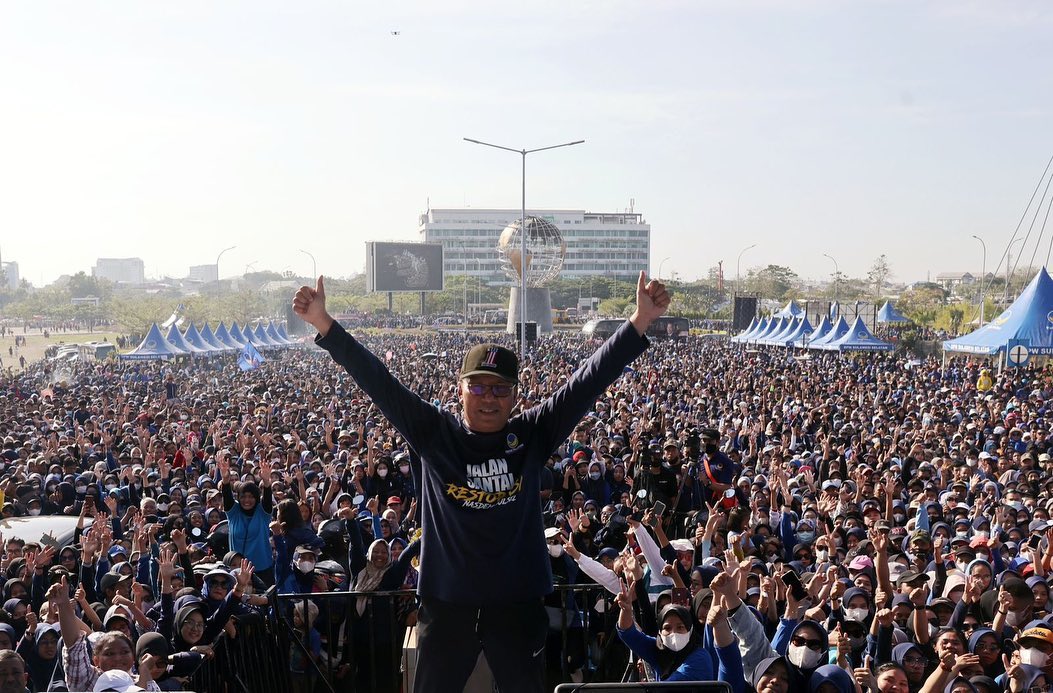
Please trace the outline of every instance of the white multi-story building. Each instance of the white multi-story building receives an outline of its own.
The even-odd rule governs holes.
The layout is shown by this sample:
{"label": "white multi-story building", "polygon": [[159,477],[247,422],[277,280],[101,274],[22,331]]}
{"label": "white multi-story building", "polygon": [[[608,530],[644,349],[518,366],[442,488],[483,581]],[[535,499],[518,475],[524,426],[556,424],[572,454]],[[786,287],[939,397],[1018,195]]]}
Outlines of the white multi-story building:
{"label": "white multi-story building", "polygon": [[15,261],[5,261],[0,264],[4,272],[4,276],[8,289],[15,290],[18,288],[20,281],[19,264]]}
{"label": "white multi-story building", "polygon": [[206,264],[204,265],[198,265],[190,266],[188,278],[193,281],[208,283],[218,281],[218,264]]}
{"label": "white multi-story building", "polygon": [[98,258],[95,265],[92,269],[93,276],[109,280],[115,283],[121,283],[133,285],[142,285],[145,279],[144,272],[144,263],[142,259],[137,258]]}
{"label": "white multi-story building", "polygon": [[[640,213],[628,212],[597,213],[578,210],[528,210],[527,215],[547,219],[559,228],[566,243],[567,251],[560,276],[565,279],[604,276],[621,280],[635,281],[640,270],[649,271],[650,251],[650,226]],[[497,244],[501,233],[507,225],[521,217],[521,209],[431,209],[419,217],[419,240],[423,242],[440,242],[444,247],[444,274],[451,275],[467,274],[483,278],[490,283],[509,283],[503,270]]]}

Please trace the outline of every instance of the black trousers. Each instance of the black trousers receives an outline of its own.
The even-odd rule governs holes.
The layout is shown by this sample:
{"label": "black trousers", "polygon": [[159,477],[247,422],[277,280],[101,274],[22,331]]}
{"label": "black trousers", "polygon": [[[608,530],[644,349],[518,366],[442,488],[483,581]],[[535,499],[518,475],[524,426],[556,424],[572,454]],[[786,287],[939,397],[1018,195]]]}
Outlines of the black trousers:
{"label": "black trousers", "polygon": [[414,693],[457,692],[462,691],[476,664],[480,650],[484,652],[500,693],[541,693],[544,689],[545,646],[548,629],[548,619],[541,600],[480,608],[457,605],[422,596],[418,616],[417,638],[418,658],[414,682]]}

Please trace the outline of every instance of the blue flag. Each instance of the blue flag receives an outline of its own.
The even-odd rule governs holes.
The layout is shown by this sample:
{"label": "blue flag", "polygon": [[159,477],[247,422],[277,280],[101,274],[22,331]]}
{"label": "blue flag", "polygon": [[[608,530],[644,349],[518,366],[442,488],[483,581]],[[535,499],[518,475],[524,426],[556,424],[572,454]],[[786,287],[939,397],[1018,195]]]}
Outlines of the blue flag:
{"label": "blue flag", "polygon": [[238,359],[238,366],[243,371],[255,370],[265,359],[258,351],[251,342],[247,342]]}

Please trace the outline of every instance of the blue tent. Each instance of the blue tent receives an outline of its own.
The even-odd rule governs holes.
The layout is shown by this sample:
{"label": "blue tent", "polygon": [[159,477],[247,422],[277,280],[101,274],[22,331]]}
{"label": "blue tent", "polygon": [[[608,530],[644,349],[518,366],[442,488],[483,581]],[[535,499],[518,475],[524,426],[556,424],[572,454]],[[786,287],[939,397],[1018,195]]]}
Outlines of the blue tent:
{"label": "blue tent", "polygon": [[1053,281],[1044,266],[1016,300],[997,318],[971,333],[943,343],[943,350],[948,351],[992,355],[1002,353],[1010,340],[1027,348],[1031,355],[1053,355]]}
{"label": "blue tent", "polygon": [[748,333],[744,335],[741,341],[745,343],[752,342],[754,338],[760,335],[769,328],[771,321],[769,318],[761,318],[753,329]]}
{"label": "blue tent", "polygon": [[785,320],[782,318],[775,318],[773,317],[763,332],[760,332],[751,337],[749,341],[755,343],[761,344],[769,337],[782,330],[785,326]]}
{"label": "blue tent", "polygon": [[228,331],[229,335],[232,341],[238,345],[243,347],[248,341],[243,334],[236,321],[233,321]]}
{"label": "blue tent", "polygon": [[287,331],[285,324],[280,324],[277,328],[278,335],[287,341],[291,343],[295,343],[299,340],[295,340],[290,337]]}
{"label": "blue tent", "polygon": [[824,345],[839,339],[847,333],[849,329],[849,325],[845,320],[843,316],[840,316],[835,324],[830,328],[826,334],[809,343],[807,348],[811,349],[813,348],[818,349],[825,348]]}
{"label": "blue tent", "polygon": [[774,317],[791,318],[799,318],[804,316],[805,312],[795,301],[791,300],[783,309],[774,314]]}
{"label": "blue tent", "polygon": [[174,322],[169,328],[166,340],[169,344],[182,351],[194,355],[205,353],[188,343],[183,337]]}
{"label": "blue tent", "polygon": [[280,335],[277,330],[274,322],[270,322],[267,327],[266,331],[268,335],[275,344],[284,346],[288,346],[291,342]]}
{"label": "blue tent", "polygon": [[240,350],[244,345],[234,341],[225,325],[221,322],[215,331],[214,336],[217,341],[228,349],[235,350]]}
{"label": "blue tent", "polygon": [[186,353],[171,345],[161,333],[158,325],[154,323],[143,340],[135,349],[119,356],[121,360],[166,360]]}
{"label": "blue tent", "polygon": [[780,344],[788,347],[793,346],[800,340],[813,332],[813,328],[807,318],[803,317],[797,324],[794,330],[782,338]]}
{"label": "blue tent", "polygon": [[258,344],[261,344],[268,347],[275,347],[282,346],[284,345],[274,341],[269,335],[261,323],[259,323],[253,332]]}
{"label": "blue tent", "polygon": [[877,317],[877,323],[910,323],[911,321],[896,310],[889,301],[886,301],[879,311]]}
{"label": "blue tent", "polygon": [[782,329],[768,336],[764,341],[764,344],[784,346],[785,342],[785,336],[794,331],[799,321],[794,318],[787,318]]}
{"label": "blue tent", "polygon": [[892,344],[876,338],[866,326],[862,319],[857,317],[843,336],[822,346],[823,349],[837,351],[892,351],[894,348]]}
{"label": "blue tent", "polygon": [[210,353],[218,350],[218,348],[206,342],[193,324],[191,323],[183,334],[183,338],[187,343],[203,353]]}
{"label": "blue tent", "polygon": [[738,342],[742,341],[744,337],[748,335],[753,329],[755,329],[758,323],[758,319],[754,317],[748,326],[744,331],[733,337],[729,341]]}
{"label": "blue tent", "polygon": [[217,351],[228,351],[231,347],[220,341],[207,323],[205,323],[200,333],[203,341]]}
{"label": "blue tent", "polygon": [[833,324],[828,316],[824,316],[817,327],[811,333],[804,336],[795,342],[795,346],[802,347],[807,347],[813,342],[825,336],[832,328]]}

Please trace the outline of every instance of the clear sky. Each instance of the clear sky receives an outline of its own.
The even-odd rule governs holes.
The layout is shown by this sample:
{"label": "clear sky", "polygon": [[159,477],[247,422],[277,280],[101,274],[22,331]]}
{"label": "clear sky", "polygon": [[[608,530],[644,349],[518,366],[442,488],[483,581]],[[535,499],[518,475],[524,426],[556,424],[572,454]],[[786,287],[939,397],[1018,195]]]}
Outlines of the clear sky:
{"label": "clear sky", "polygon": [[832,254],[847,275],[862,276],[878,255],[887,253],[895,279],[911,281],[939,271],[980,269],[979,233],[988,243],[988,270],[1005,245],[1053,149],[1053,6],[1043,0],[847,1],[764,0],[448,2],[397,0],[386,2],[27,2],[0,0],[0,250],[34,284],[91,267],[96,257],[143,257],[148,275],[186,276],[189,265],[211,263],[225,246],[220,274],[228,277],[252,268],[310,273],[309,250],[324,274],[343,276],[362,270],[366,240],[416,240],[417,217],[427,206],[518,207],[520,190],[519,157],[462,142],[465,136],[528,149],[583,138],[587,144],[528,157],[527,206],[609,211],[635,206],[652,225],[652,270],[667,256],[665,273],[691,279],[722,259],[730,279],[741,248],[757,243],[742,259],[742,269],[771,262],[788,265],[805,277],[829,277]]}

